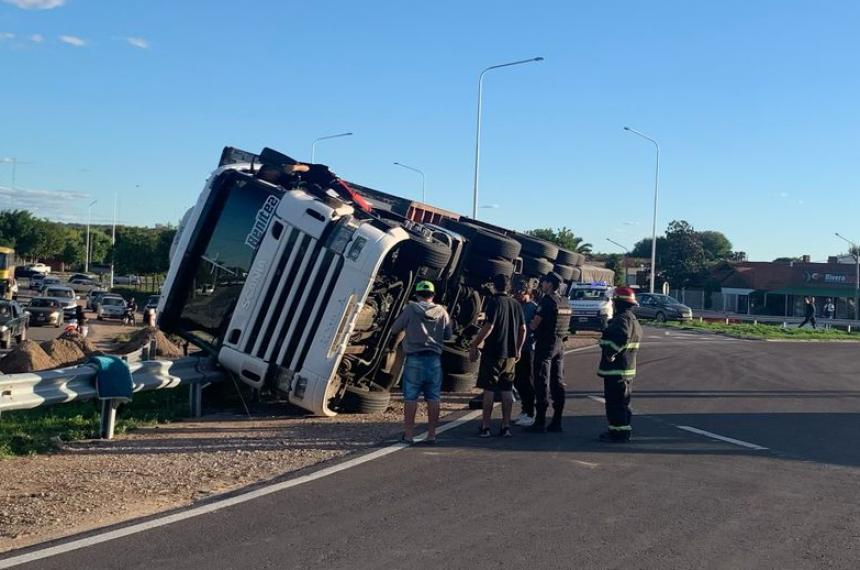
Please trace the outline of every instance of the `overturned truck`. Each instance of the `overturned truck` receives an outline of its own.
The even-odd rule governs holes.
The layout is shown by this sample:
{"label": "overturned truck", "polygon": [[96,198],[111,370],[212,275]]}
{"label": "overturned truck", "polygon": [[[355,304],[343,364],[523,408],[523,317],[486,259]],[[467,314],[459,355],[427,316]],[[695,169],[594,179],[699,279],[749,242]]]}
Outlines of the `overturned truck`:
{"label": "overturned truck", "polygon": [[399,381],[404,357],[394,346],[390,325],[408,301],[417,280],[428,279],[437,283],[437,301],[447,307],[454,323],[454,336],[443,352],[444,389],[461,390],[474,386],[478,363],[469,362],[468,349],[477,332],[492,277],[501,273],[520,279],[536,279],[560,262],[563,272],[577,256],[547,243],[435,209],[379,207],[383,194],[340,180],[326,166],[302,163],[269,148],[255,154],[228,147],[223,151],[220,164],[207,181],[195,207],[184,216],[172,248],[170,269],[164,285],[159,310],[159,326],[188,340],[216,357],[223,367],[254,388],[285,394],[290,402],[319,415],[333,415],[340,411],[377,411],[388,406],[391,390]]}

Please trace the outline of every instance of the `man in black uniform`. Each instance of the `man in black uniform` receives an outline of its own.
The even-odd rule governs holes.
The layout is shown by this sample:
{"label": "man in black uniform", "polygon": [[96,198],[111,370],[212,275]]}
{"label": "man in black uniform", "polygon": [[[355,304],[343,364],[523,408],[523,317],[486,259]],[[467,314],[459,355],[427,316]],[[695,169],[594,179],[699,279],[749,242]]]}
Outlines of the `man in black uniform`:
{"label": "man in black uniform", "polygon": [[632,310],[638,303],[633,290],[627,287],[617,287],[614,294],[614,316],[603,333],[600,343],[602,354],[600,365],[597,374],[604,380],[604,395],[608,430],[599,436],[600,441],[619,442],[629,442],[632,434],[630,401],[631,397],[631,385],[636,373],[636,358],[642,335],[642,329]]}
{"label": "man in black uniform", "polygon": [[[565,400],[564,367],[564,347],[563,340],[569,331],[571,313],[569,302],[558,294],[562,279],[558,274],[551,272],[543,277],[541,281],[542,296],[530,325],[535,337],[535,350],[534,354],[535,368],[534,386],[535,392],[535,422],[526,430],[537,433],[562,431],[562,417]],[[548,407],[548,387],[552,397],[553,407],[553,419],[546,427],[546,414]]]}

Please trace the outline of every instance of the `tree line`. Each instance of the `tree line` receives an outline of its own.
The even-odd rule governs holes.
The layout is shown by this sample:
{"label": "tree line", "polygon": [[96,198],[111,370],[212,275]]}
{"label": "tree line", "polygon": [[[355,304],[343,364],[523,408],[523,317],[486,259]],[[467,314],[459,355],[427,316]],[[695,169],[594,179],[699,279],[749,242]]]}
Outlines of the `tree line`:
{"label": "tree line", "polygon": [[[79,224],[68,224],[41,219],[24,210],[0,211],[0,245],[14,248],[20,261],[58,262],[67,267],[82,268],[85,260],[86,240],[86,226]],[[109,264],[113,260],[116,272],[120,274],[152,274],[166,272],[169,262],[169,249],[176,231],[174,228],[149,228],[130,226],[116,226],[116,246],[111,246],[111,226],[90,225],[90,264]]]}

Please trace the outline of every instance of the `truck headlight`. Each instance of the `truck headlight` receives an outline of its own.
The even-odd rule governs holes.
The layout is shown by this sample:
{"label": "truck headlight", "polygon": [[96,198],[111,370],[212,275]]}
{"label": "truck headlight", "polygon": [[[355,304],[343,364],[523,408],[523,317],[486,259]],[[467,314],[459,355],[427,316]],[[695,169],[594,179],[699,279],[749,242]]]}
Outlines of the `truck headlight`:
{"label": "truck headlight", "polygon": [[9,330],[9,328],[5,325],[0,325],[0,332],[5,332]]}

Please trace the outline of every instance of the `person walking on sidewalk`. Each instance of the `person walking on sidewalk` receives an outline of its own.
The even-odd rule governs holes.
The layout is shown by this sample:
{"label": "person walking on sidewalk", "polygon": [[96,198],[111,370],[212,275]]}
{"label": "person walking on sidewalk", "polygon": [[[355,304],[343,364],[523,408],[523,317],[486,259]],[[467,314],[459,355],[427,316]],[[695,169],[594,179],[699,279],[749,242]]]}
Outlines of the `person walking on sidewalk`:
{"label": "person walking on sidewalk", "polygon": [[[526,429],[531,432],[537,433],[562,431],[562,416],[566,398],[564,379],[564,339],[569,333],[571,311],[568,301],[560,296],[558,292],[562,279],[558,274],[551,272],[543,277],[541,281],[542,296],[534,317],[529,325],[535,336],[535,423]],[[554,416],[548,427],[546,423],[546,414],[548,407],[548,387],[552,398]]]}
{"label": "person walking on sidewalk", "polygon": [[[521,402],[521,413],[513,422],[516,426],[529,427],[534,424],[535,406],[534,377],[534,332],[527,328],[525,343],[524,342],[520,357],[516,364],[514,386],[519,395]],[[517,295],[517,299],[521,304],[525,323],[530,323],[536,313],[538,306],[533,299],[532,291],[526,283]]]}
{"label": "person walking on sidewalk", "polygon": [[520,357],[526,334],[526,326],[520,304],[508,295],[510,280],[508,276],[501,274],[493,278],[494,295],[488,300],[485,310],[485,322],[472,343],[470,350],[470,357],[474,363],[479,357],[479,348],[482,346],[477,386],[483,390],[482,403],[483,415],[478,437],[491,437],[490,426],[495,392],[500,391],[502,403],[502,423],[499,436],[511,437],[510,425],[513,405],[513,381],[517,362]]}
{"label": "person walking on sidewalk", "polygon": [[642,329],[632,309],[638,305],[634,291],[627,287],[617,287],[614,293],[614,317],[603,332],[600,342],[602,354],[597,375],[603,378],[605,406],[608,425],[608,430],[599,436],[600,441],[617,442],[629,442],[632,434],[630,402],[632,385],[636,372],[636,358],[642,336]]}
{"label": "person walking on sidewalk", "polygon": [[831,298],[827,298],[824,308],[825,317],[829,320],[834,320],[836,308]]}
{"label": "person walking on sidewalk", "polygon": [[404,433],[401,441],[413,444],[413,434],[419,396],[423,394],[428,410],[428,429],[426,443],[433,444],[436,440],[436,430],[439,418],[442,376],[441,359],[443,342],[451,338],[452,334],[451,320],[445,308],[433,302],[435,288],[432,282],[420,281],[416,286],[415,295],[418,300],[407,305],[392,325],[392,332],[395,336],[395,346],[402,341],[406,358],[401,381],[404,401]]}
{"label": "person walking on sidewalk", "polygon": [[804,315],[804,319],[798,327],[798,330],[807,324],[807,322],[811,324],[813,329],[817,329],[816,322],[816,310],[814,302],[814,297],[806,297],[805,300]]}

